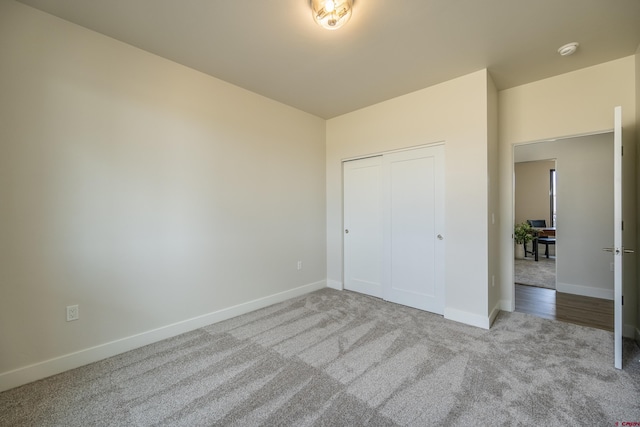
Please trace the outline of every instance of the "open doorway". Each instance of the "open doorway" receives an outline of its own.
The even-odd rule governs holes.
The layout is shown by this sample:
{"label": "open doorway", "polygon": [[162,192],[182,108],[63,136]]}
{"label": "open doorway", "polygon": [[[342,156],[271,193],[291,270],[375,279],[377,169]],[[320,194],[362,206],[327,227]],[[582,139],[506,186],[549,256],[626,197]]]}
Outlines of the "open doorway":
{"label": "open doorway", "polygon": [[532,228],[530,236],[532,240],[523,244],[524,248],[522,257],[517,256],[514,262],[514,275],[516,284],[556,290],[556,253],[555,249],[556,233],[557,190],[556,185],[556,159],[538,160],[516,162],[514,166],[515,182],[515,224],[527,224]]}
{"label": "open doorway", "polygon": [[[609,330],[613,330],[613,274],[610,257],[602,252],[602,245],[613,240],[613,133],[600,134],[520,145],[514,147],[514,172],[524,172],[519,180],[516,174],[514,193],[515,209],[515,224],[530,219],[545,219],[548,226],[555,225],[555,243],[548,248],[549,259],[545,256],[546,247],[538,248],[539,262],[554,263],[547,272],[555,270],[550,280],[546,278],[548,286],[531,287],[514,284],[516,298],[516,311],[523,311],[540,316]],[[536,265],[530,252],[528,263],[534,266],[532,274],[540,286],[545,280],[542,264]],[[536,196],[532,186],[526,186],[526,174],[536,170]],[[514,260],[514,282],[524,281],[518,275],[518,260]],[[555,176],[555,193],[551,191],[551,178]]]}

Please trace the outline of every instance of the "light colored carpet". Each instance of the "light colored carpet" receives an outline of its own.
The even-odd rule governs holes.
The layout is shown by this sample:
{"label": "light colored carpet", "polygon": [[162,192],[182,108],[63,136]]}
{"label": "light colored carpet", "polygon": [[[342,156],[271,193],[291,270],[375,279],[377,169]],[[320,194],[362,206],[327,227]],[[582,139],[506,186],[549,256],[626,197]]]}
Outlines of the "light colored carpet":
{"label": "light colored carpet", "polygon": [[547,258],[542,255],[537,263],[533,258],[518,259],[514,260],[514,273],[515,283],[524,285],[540,287],[556,290],[556,265],[555,258]]}
{"label": "light colored carpet", "polygon": [[142,426],[155,425],[178,426],[214,425],[235,426],[345,426],[349,425],[466,426],[522,425],[539,426],[612,426],[616,423],[640,421],[640,350],[632,341],[625,342],[624,371],[613,369],[613,336],[609,332],[543,319],[520,313],[501,313],[490,331],[448,321],[439,316],[349,292],[326,289],[198,330],[0,394],[0,426]]}

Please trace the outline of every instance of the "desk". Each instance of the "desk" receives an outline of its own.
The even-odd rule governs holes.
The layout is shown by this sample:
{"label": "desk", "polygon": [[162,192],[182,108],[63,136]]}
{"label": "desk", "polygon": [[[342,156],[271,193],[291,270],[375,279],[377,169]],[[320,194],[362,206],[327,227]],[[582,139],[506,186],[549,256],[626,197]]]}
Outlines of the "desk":
{"label": "desk", "polygon": [[532,229],[536,236],[541,237],[555,237],[556,233],[556,228],[554,227],[547,227],[543,228],[537,227],[533,227]]}
{"label": "desk", "polygon": [[548,249],[549,251],[548,245],[555,245],[556,237],[556,227],[550,227],[544,228],[534,227],[532,229],[534,234],[533,243],[533,249],[535,258],[535,262],[539,260],[539,254],[538,249],[539,243],[545,244],[546,248],[545,253],[546,257],[549,258]]}

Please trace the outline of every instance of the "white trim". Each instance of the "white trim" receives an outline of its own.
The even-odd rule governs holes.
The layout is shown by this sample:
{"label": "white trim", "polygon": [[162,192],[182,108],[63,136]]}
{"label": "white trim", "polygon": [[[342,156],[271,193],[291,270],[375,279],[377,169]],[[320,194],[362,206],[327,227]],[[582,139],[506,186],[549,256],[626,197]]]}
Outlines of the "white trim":
{"label": "white trim", "polygon": [[342,163],[357,160],[374,157],[377,157],[394,153],[435,146],[441,145],[445,145],[446,141],[444,140],[440,140],[434,142],[412,146],[391,150],[379,152],[371,153],[364,155],[357,156],[345,158],[341,160]]}
{"label": "white trim", "polygon": [[234,317],[325,288],[327,284],[326,280],[309,284],[223,309],[148,331],[47,360],[0,374],[0,392],[72,369],[129,351],[140,347]]}
{"label": "white trim", "polygon": [[610,300],[614,300],[614,293],[613,289],[606,289],[587,286],[563,283],[557,282],[556,287],[557,292],[567,293],[572,294],[590,297]]}
{"label": "white trim", "polygon": [[[567,135],[540,139],[532,140],[517,142],[511,142],[512,146],[526,145],[545,142],[553,142],[576,138],[607,134],[614,134],[614,128],[607,128],[609,129],[596,130],[596,131],[574,134]],[[515,164],[515,157],[514,162]]]}
{"label": "white trim", "polygon": [[444,318],[450,320],[485,329],[489,329],[491,323],[489,317],[476,314],[455,309],[445,307],[444,312]]}
{"label": "white trim", "polygon": [[493,310],[491,312],[489,316],[489,328],[493,324],[497,316],[501,310],[500,308],[501,306],[501,301],[498,301],[495,306]]}
{"label": "white trim", "polygon": [[500,303],[500,310],[509,312],[513,312],[515,310],[514,303],[510,300],[502,299],[504,300],[500,300],[499,305]]}
{"label": "white trim", "polygon": [[342,282],[330,279],[327,279],[327,287],[332,289],[339,290],[343,290],[343,284]]}
{"label": "white trim", "polygon": [[622,229],[623,229],[623,179],[623,171],[622,152],[623,148],[622,139],[622,107],[617,105],[614,109],[614,135],[613,154],[614,172],[613,176],[614,216],[614,234],[613,245],[615,249],[613,254],[614,272],[613,278],[614,287],[614,366],[618,369],[622,369],[622,358],[623,312],[622,302],[623,294],[623,276],[624,272],[622,255],[624,254]]}

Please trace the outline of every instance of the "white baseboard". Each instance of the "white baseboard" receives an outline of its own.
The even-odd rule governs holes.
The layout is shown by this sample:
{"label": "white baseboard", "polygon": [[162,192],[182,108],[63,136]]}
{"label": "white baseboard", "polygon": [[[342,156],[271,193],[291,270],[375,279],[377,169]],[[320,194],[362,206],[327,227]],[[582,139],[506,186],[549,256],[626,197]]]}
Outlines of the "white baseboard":
{"label": "white baseboard", "polygon": [[329,279],[327,279],[327,287],[330,288],[338,290],[343,290],[343,283],[335,280]]}
{"label": "white baseboard", "polygon": [[486,329],[490,328],[491,321],[490,317],[475,314],[451,308],[444,308],[444,318],[480,328]]}
{"label": "white baseboard", "polygon": [[591,297],[612,300],[614,299],[614,293],[613,289],[605,289],[579,285],[562,283],[558,282],[556,285],[556,290],[559,292]]}
{"label": "white baseboard", "polygon": [[94,362],[165,339],[234,317],[244,314],[299,296],[327,287],[327,281],[320,281],[223,309],[148,331],[58,357],[6,372],[0,374],[0,392]]}
{"label": "white baseboard", "polygon": [[513,302],[514,301],[508,300],[500,300],[499,305],[500,303],[500,310],[509,312],[513,312],[515,309]]}
{"label": "white baseboard", "polygon": [[498,301],[495,306],[491,312],[489,316],[489,329],[495,320],[498,314],[501,310],[501,301]]}

